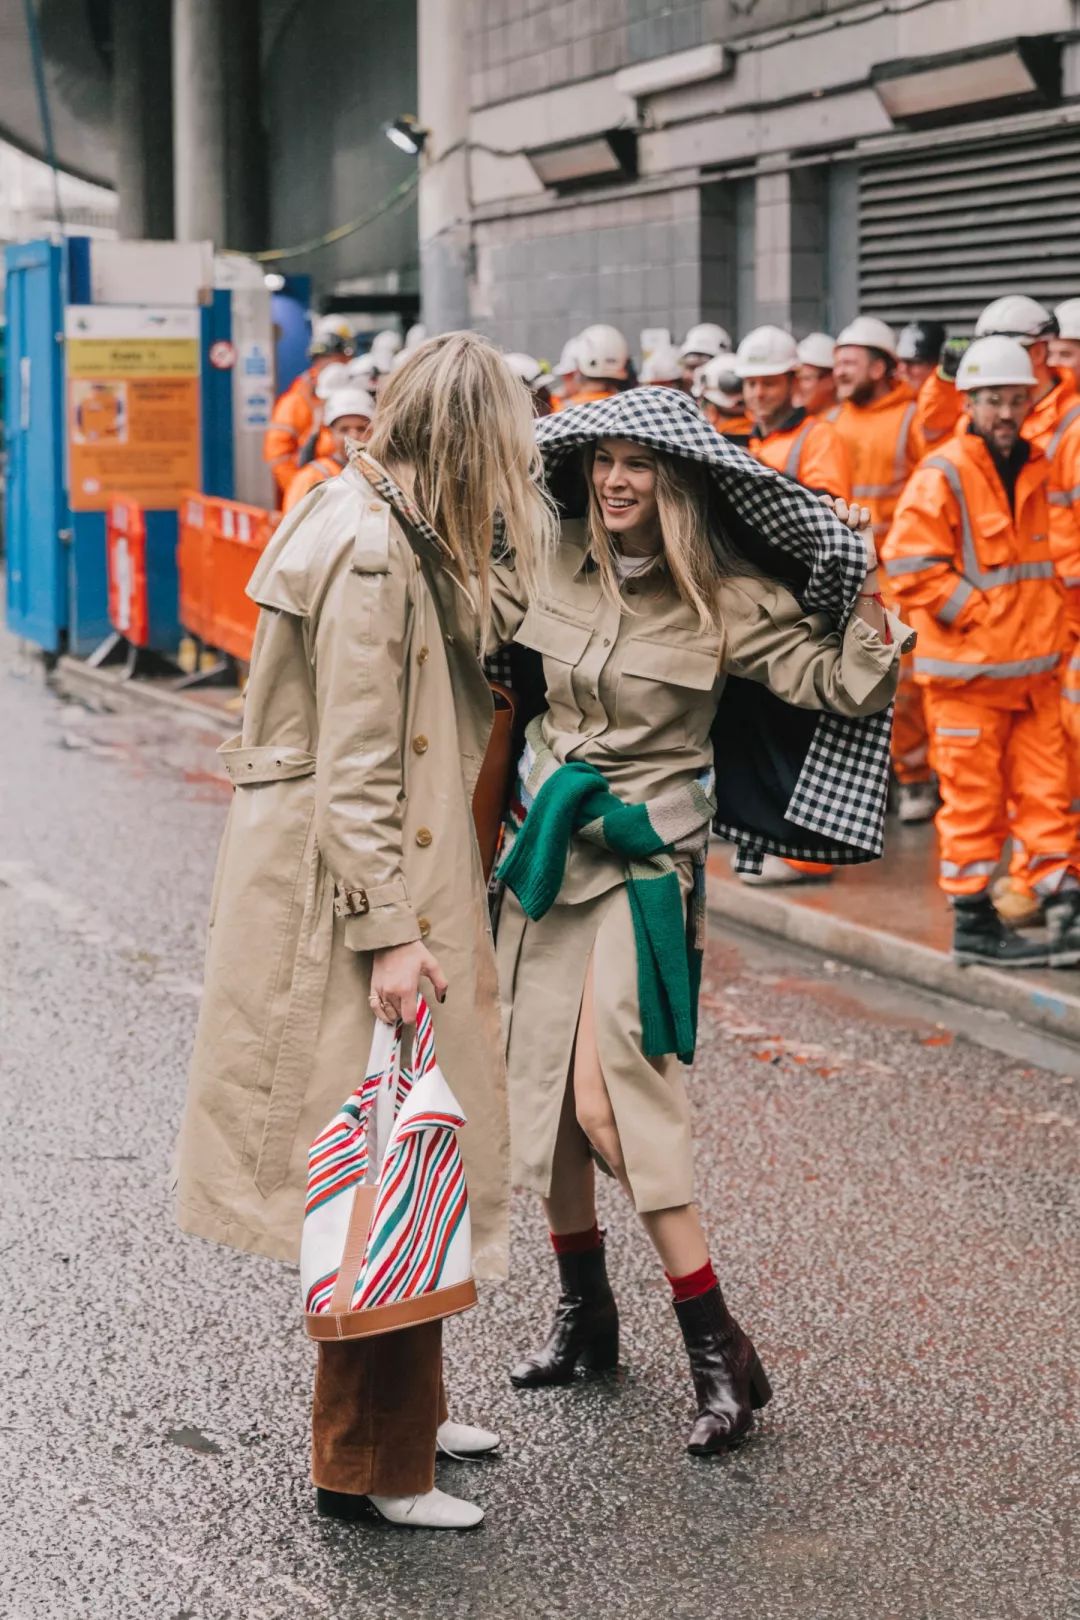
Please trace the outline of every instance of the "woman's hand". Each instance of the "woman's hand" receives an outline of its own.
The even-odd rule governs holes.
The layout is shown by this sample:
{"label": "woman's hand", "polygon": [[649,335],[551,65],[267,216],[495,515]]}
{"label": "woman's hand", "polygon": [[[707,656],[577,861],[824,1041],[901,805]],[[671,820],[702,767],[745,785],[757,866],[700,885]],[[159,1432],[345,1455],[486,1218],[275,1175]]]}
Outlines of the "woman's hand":
{"label": "woman's hand", "polygon": [[374,951],[369,1002],[376,1016],[383,1022],[394,1024],[400,1019],[406,1026],[415,1024],[419,982],[422,977],[428,979],[440,1003],[445,1000],[448,984],[436,959],[420,941]]}
{"label": "woman's hand", "polygon": [[871,519],[871,510],[858,504],[849,503],[842,499],[824,495],[819,497],[822,503],[837,516],[840,521],[859,533],[867,548],[867,574],[871,573],[877,566],[877,555]]}

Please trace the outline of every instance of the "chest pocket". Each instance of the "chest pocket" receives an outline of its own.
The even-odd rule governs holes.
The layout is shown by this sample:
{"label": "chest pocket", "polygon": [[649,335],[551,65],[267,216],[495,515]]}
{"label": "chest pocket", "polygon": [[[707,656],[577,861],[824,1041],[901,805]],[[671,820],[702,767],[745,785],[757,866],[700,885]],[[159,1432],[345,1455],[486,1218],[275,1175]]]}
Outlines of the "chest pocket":
{"label": "chest pocket", "polygon": [[616,688],[616,722],[619,730],[665,733],[665,742],[687,743],[695,735],[707,736],[713,715],[712,691],[719,678],[720,641],[704,638],[692,646],[676,641],[640,637],[629,640],[623,653]]}
{"label": "chest pocket", "polygon": [[533,604],[528,610],[514,638],[516,642],[542,655],[548,705],[554,713],[562,710],[577,714],[572,684],[572,673],[584,656],[592,636],[591,627]]}
{"label": "chest pocket", "polygon": [[999,567],[1013,560],[1014,550],[1012,535],[1012,526],[1008,518],[999,512],[979,513],[974,519],[977,552],[982,570]]}

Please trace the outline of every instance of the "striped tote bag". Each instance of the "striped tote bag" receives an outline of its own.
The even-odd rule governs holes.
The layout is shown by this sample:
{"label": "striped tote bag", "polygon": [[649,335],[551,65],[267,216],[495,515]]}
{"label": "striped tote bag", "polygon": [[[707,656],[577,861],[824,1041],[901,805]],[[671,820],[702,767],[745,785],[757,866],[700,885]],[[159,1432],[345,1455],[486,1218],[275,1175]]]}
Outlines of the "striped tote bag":
{"label": "striped tote bag", "polygon": [[421,997],[411,1052],[403,1063],[403,1028],[377,1023],[364,1078],[311,1145],[300,1263],[306,1330],[315,1340],[355,1338],[394,1331],[461,1312],[476,1303],[467,1190],[457,1134],[466,1120],[436,1061],[431,1011]]}

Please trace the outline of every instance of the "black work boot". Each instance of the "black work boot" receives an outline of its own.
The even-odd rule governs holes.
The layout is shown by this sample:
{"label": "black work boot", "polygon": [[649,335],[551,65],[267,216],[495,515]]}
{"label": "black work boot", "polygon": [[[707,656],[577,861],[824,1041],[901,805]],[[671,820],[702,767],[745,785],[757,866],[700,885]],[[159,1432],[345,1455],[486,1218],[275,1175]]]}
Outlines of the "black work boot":
{"label": "black work boot", "polygon": [[1070,890],[1047,898],[1044,903],[1044,907],[1049,943],[1049,963],[1051,967],[1070,967],[1080,964],[1080,891]]}
{"label": "black work boot", "polygon": [[953,958],[959,963],[980,964],[1008,969],[1046,966],[1050,958],[1048,946],[1023,939],[1002,921],[988,894],[975,897],[957,897],[953,898],[954,916]]}
{"label": "black work boot", "polygon": [[619,1323],[616,1303],[607,1277],[603,1239],[598,1247],[583,1253],[557,1255],[561,1286],[554,1322],[545,1344],[518,1363],[510,1373],[511,1382],[518,1388],[533,1388],[570,1383],[578,1367],[588,1371],[609,1371],[618,1365]]}
{"label": "black work boot", "polygon": [[752,1424],[754,1410],[762,1408],[772,1396],[771,1387],[751,1340],[731,1317],[718,1286],[690,1300],[673,1302],[686,1347],[699,1410],[686,1448],[693,1455],[708,1455],[732,1449],[746,1439]]}

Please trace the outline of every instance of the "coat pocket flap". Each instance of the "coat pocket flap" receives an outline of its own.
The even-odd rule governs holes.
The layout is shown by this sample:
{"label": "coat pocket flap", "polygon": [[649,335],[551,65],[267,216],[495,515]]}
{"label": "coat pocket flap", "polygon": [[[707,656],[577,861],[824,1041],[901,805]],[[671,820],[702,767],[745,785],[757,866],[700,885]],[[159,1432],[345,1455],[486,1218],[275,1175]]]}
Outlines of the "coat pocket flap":
{"label": "coat pocket flap", "polygon": [[676,686],[704,691],[710,689],[719,677],[719,644],[712,645],[705,643],[700,649],[643,638],[634,638],[627,643],[621,666],[622,673],[646,678]]}
{"label": "coat pocket flap", "polygon": [[293,747],[278,746],[242,747],[242,734],[237,734],[219,746],[217,751],[222,760],[226,772],[234,785],[262,783],[292,779],[311,775],[315,769],[315,755]]}
{"label": "coat pocket flap", "polygon": [[531,606],[514,638],[516,642],[563,663],[576,665],[584,654],[592,634],[592,628],[567,619],[535,606]]}

